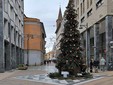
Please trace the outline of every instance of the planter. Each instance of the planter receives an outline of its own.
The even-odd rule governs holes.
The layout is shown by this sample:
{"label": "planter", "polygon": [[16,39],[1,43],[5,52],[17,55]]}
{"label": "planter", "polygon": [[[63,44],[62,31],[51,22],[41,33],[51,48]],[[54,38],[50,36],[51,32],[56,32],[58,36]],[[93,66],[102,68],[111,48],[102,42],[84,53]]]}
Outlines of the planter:
{"label": "planter", "polygon": [[18,67],[18,70],[27,70],[29,68],[26,66],[22,67]]}
{"label": "planter", "polygon": [[21,63],[18,67],[18,70],[27,70],[28,68],[29,67],[22,64]]}

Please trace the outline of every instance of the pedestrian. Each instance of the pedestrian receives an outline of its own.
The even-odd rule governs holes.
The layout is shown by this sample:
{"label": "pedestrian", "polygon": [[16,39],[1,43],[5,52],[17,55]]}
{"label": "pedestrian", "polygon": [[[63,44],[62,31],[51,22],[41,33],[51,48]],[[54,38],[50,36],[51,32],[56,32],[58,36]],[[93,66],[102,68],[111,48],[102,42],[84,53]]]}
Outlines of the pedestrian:
{"label": "pedestrian", "polygon": [[99,64],[99,60],[94,60],[94,67],[95,73],[98,73]]}
{"label": "pedestrian", "polygon": [[100,65],[101,71],[105,71],[105,66],[106,62],[104,58],[102,57],[100,60]]}
{"label": "pedestrian", "polygon": [[44,60],[44,65],[46,65],[46,60]]}
{"label": "pedestrian", "polygon": [[47,66],[49,64],[49,60],[47,60]]}
{"label": "pedestrian", "polygon": [[80,63],[82,64],[80,66],[81,72],[85,73],[86,71],[87,65],[86,67],[85,60],[82,56]]}
{"label": "pedestrian", "polygon": [[92,74],[93,70],[93,60],[91,58],[90,65],[90,71]]}

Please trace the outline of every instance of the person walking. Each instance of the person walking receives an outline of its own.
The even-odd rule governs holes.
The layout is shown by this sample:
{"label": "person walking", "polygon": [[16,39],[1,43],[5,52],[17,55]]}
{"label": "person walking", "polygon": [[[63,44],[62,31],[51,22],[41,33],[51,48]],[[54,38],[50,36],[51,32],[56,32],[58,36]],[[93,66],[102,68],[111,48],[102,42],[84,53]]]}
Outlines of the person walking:
{"label": "person walking", "polygon": [[99,60],[94,60],[94,67],[95,73],[98,73],[99,64]]}
{"label": "person walking", "polygon": [[104,58],[102,57],[100,60],[100,65],[101,71],[105,71],[105,66],[106,62]]}
{"label": "person walking", "polygon": [[93,60],[91,58],[90,65],[90,71],[92,74],[93,70]]}

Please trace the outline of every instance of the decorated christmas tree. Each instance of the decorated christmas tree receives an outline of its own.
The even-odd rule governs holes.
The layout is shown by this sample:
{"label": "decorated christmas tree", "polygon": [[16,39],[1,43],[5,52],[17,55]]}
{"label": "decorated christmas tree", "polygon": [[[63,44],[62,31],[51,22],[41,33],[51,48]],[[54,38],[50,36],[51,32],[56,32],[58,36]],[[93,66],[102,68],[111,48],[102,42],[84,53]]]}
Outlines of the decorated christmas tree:
{"label": "decorated christmas tree", "polygon": [[56,67],[58,68],[60,75],[61,73],[61,71],[67,71],[72,75],[76,75],[78,73],[85,71],[85,69],[83,65],[83,60],[81,50],[82,52],[82,48],[80,46],[80,33],[78,29],[77,31],[78,26],[77,15],[76,10],[74,8],[74,0],[69,0],[69,3],[67,7],[66,8],[65,15],[64,13],[65,17],[64,15],[65,20],[64,29],[64,33],[62,34],[62,38],[60,42],[61,44],[60,43],[60,48],[61,52],[57,58],[57,60]]}

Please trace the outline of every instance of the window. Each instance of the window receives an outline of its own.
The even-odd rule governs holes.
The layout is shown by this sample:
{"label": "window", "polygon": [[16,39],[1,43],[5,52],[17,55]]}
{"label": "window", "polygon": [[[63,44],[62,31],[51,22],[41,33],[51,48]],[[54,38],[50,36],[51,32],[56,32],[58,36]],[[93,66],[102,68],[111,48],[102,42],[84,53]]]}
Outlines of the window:
{"label": "window", "polygon": [[90,7],[92,4],[92,0],[90,0]]}
{"label": "window", "polygon": [[4,18],[4,30],[5,30],[8,28],[7,21],[8,23],[7,19]]}
{"label": "window", "polygon": [[11,28],[10,31],[11,29],[10,34],[11,32],[10,36],[11,34],[11,41],[14,42],[14,29],[12,25],[11,24]]}
{"label": "window", "polygon": [[14,28],[14,42],[16,42],[16,30]]}
{"label": "window", "polygon": [[76,0],[76,5],[79,5],[79,0]]}
{"label": "window", "polygon": [[15,22],[17,26],[18,20],[18,16],[19,15],[15,14]]}
{"label": "window", "polygon": [[85,11],[85,0],[83,0],[83,14]]}
{"label": "window", "polygon": [[42,35],[43,40],[45,37],[43,32]]}
{"label": "window", "polygon": [[14,20],[14,10],[12,6],[10,4],[10,15],[12,20]]}
{"label": "window", "polygon": [[81,16],[83,12],[82,11],[82,2],[81,5]]}
{"label": "window", "polygon": [[10,36],[10,23],[8,23],[8,36]]}
{"label": "window", "polygon": [[85,19],[85,17],[84,17],[81,19],[81,23],[83,23]]}
{"label": "window", "polygon": [[97,0],[96,3],[96,8],[98,8],[103,4],[103,0]]}
{"label": "window", "polygon": [[20,34],[18,32],[18,46],[20,46]]}
{"label": "window", "polygon": [[77,18],[78,20],[79,18],[79,8],[77,8],[77,15],[78,13]]}
{"label": "window", "polygon": [[24,0],[21,0],[22,5],[22,9],[24,6]]}
{"label": "window", "polygon": [[77,0],[78,2],[79,5],[79,0]]}
{"label": "window", "polygon": [[76,0],[76,8],[78,4],[77,3],[78,0]]}
{"label": "window", "polygon": [[4,8],[5,12],[8,12],[8,0],[4,0]]}
{"label": "window", "polygon": [[92,9],[90,9],[87,14],[87,18],[88,17],[92,15]]}
{"label": "window", "polygon": [[87,10],[89,7],[89,0],[87,0]]}

